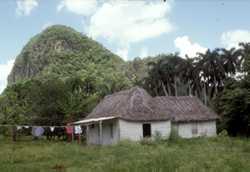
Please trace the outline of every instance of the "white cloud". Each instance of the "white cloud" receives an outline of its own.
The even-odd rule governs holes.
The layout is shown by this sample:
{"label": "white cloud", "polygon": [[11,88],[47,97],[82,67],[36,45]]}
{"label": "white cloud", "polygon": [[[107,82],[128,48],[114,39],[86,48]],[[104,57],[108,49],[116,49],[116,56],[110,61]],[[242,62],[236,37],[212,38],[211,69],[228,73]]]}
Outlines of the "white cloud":
{"label": "white cloud", "polygon": [[89,35],[95,38],[102,37],[112,41],[118,41],[125,44],[135,42],[139,42],[143,40],[161,35],[161,34],[170,32],[173,28],[166,16],[170,11],[170,7],[169,3],[151,2],[151,3],[144,1],[112,1],[104,3],[103,4],[90,19]]}
{"label": "white cloud", "polygon": [[185,58],[186,54],[187,55],[190,57],[195,57],[197,53],[205,53],[207,50],[207,48],[203,47],[197,43],[191,42],[191,41],[188,36],[183,36],[181,37],[177,37],[174,41],[175,46],[180,50],[180,56],[184,58]]}
{"label": "white cloud", "polygon": [[241,42],[250,42],[250,31],[246,30],[233,30],[235,31],[230,31],[222,33],[221,39],[221,43],[228,49],[232,48],[233,47],[238,47],[238,44]]}
{"label": "white cloud", "polygon": [[117,55],[121,57],[125,60],[128,60],[128,48],[118,48],[117,52],[116,53]]}
{"label": "white cloud", "polygon": [[110,1],[103,3],[90,18],[89,25],[88,30],[87,28],[88,35],[95,39],[98,38],[103,38],[107,40],[112,43],[116,43],[120,48],[117,50],[123,54],[127,54],[125,50],[130,48],[131,43],[135,43],[139,42],[162,35],[162,34],[171,32],[173,30],[173,26],[168,19],[168,15],[171,10],[171,3],[168,1],[164,3],[160,1],[151,2],[145,1],[132,1],[126,0],[120,1],[110,0]]}
{"label": "white cloud", "polygon": [[149,56],[148,49],[145,47],[143,47],[140,52],[139,58],[140,56],[140,58],[144,58]]}
{"label": "white cloud", "polygon": [[12,60],[14,59],[10,60],[5,64],[0,64],[0,93],[2,93],[2,92],[5,88],[7,85],[7,78],[9,74],[10,73],[12,68],[14,64],[14,60]]}
{"label": "white cloud", "polygon": [[17,4],[16,13],[19,15],[23,15],[27,16],[30,15],[31,11],[35,8],[38,7],[39,3],[38,5],[38,0],[17,0],[16,3]]}
{"label": "white cloud", "polygon": [[57,11],[59,11],[59,12],[64,9],[66,9],[71,12],[80,15],[89,16],[94,13],[97,7],[97,0],[62,0],[58,6],[57,7]]}

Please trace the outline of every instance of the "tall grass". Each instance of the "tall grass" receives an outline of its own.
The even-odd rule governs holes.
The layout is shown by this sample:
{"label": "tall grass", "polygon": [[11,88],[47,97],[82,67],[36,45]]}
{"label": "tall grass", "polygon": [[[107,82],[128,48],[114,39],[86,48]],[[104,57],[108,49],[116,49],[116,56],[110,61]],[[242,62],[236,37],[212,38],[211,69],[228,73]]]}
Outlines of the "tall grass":
{"label": "tall grass", "polygon": [[85,146],[74,143],[39,141],[21,141],[16,143],[6,140],[0,140],[0,172],[47,172],[53,171],[78,172],[110,172],[114,171],[123,172],[129,172],[133,171],[144,172],[159,172],[178,171],[182,172],[197,171],[233,171],[246,172],[250,171],[250,141],[247,139],[223,137],[215,138],[203,138],[184,140],[180,139],[171,141],[158,142],[154,144],[143,144],[126,141],[122,142],[117,145],[100,147],[101,146]]}

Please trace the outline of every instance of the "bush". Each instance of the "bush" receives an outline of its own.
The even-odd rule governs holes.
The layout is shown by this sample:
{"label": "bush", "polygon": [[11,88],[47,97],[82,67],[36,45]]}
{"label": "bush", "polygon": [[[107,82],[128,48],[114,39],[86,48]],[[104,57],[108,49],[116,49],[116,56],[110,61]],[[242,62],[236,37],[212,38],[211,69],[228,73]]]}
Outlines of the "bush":
{"label": "bush", "polygon": [[11,136],[11,130],[7,127],[1,126],[0,129],[0,135],[5,136]]}
{"label": "bush", "polygon": [[169,138],[170,141],[175,141],[180,139],[180,137],[176,128],[175,127],[171,127],[171,130]]}
{"label": "bush", "polygon": [[220,137],[228,137],[228,133],[227,130],[223,130],[217,135]]}

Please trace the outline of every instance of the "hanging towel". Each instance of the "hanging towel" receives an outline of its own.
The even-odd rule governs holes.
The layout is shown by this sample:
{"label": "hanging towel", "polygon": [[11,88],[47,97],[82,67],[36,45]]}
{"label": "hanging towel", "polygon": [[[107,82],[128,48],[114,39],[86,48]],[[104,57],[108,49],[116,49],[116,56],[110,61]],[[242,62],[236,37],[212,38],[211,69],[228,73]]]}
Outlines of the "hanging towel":
{"label": "hanging towel", "polygon": [[50,131],[53,132],[54,132],[55,127],[50,127]]}
{"label": "hanging towel", "polygon": [[81,134],[82,132],[81,126],[79,125],[74,127],[75,131],[75,134]]}
{"label": "hanging towel", "polygon": [[32,127],[32,134],[34,137],[38,137],[42,136],[44,132],[44,128],[40,127]]}
{"label": "hanging towel", "polygon": [[17,126],[17,130],[21,130],[23,127],[21,126]]}
{"label": "hanging towel", "polygon": [[73,134],[73,127],[71,126],[66,126],[66,133],[69,134]]}

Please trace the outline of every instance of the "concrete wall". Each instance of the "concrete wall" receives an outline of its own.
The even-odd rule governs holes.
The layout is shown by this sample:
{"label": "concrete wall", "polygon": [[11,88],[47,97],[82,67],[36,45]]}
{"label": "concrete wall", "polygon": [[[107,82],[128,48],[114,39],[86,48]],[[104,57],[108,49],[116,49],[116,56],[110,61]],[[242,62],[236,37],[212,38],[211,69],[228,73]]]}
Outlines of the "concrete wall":
{"label": "concrete wall", "polygon": [[[134,122],[118,119],[114,120],[102,121],[102,144],[105,145],[114,144],[122,140],[126,140],[126,139],[134,141],[140,141],[143,137],[143,133],[142,122]],[[216,136],[216,121],[208,121],[204,122],[176,123],[172,124],[172,126],[177,132],[179,136],[185,138],[189,138],[203,136]],[[152,136],[156,134],[156,132],[160,133],[163,138],[168,138],[171,132],[171,121],[160,121],[158,122],[145,122],[151,124],[151,132]],[[87,144],[99,144],[99,123],[95,123],[93,129],[89,124],[89,131],[87,135]],[[111,135],[111,123],[113,127],[113,138]],[[198,132],[193,132],[196,130]]]}
{"label": "concrete wall", "polygon": [[86,134],[87,140],[87,144],[99,144],[99,136],[98,138],[99,134],[99,127],[98,122],[97,124],[93,124],[88,126],[89,128],[89,129]]}
{"label": "concrete wall", "polygon": [[[143,131],[142,127],[143,123],[141,122],[134,122],[122,120],[120,118],[119,122],[120,136],[120,140],[124,140],[126,139],[134,141],[138,141],[142,139],[143,137]],[[160,133],[162,137],[168,138],[170,134],[171,129],[171,125],[170,121],[161,121],[157,122],[145,122],[151,124],[151,130],[152,136],[157,132],[159,132]]]}
{"label": "concrete wall", "polygon": [[190,138],[195,137],[206,136],[210,137],[212,136],[216,136],[216,121],[207,121],[203,122],[197,122],[181,123],[177,123],[173,124],[173,128],[177,131],[178,135],[183,138]]}
{"label": "concrete wall", "polygon": [[[102,124],[102,142],[101,144],[105,145],[114,144],[118,142],[119,140],[119,131],[118,120],[109,120],[107,121],[103,121]],[[87,143],[90,144],[100,144],[99,141],[99,123],[93,124],[94,127],[91,127],[91,125],[89,125],[89,131],[87,135]],[[112,134],[111,127],[113,131],[113,133]]]}

